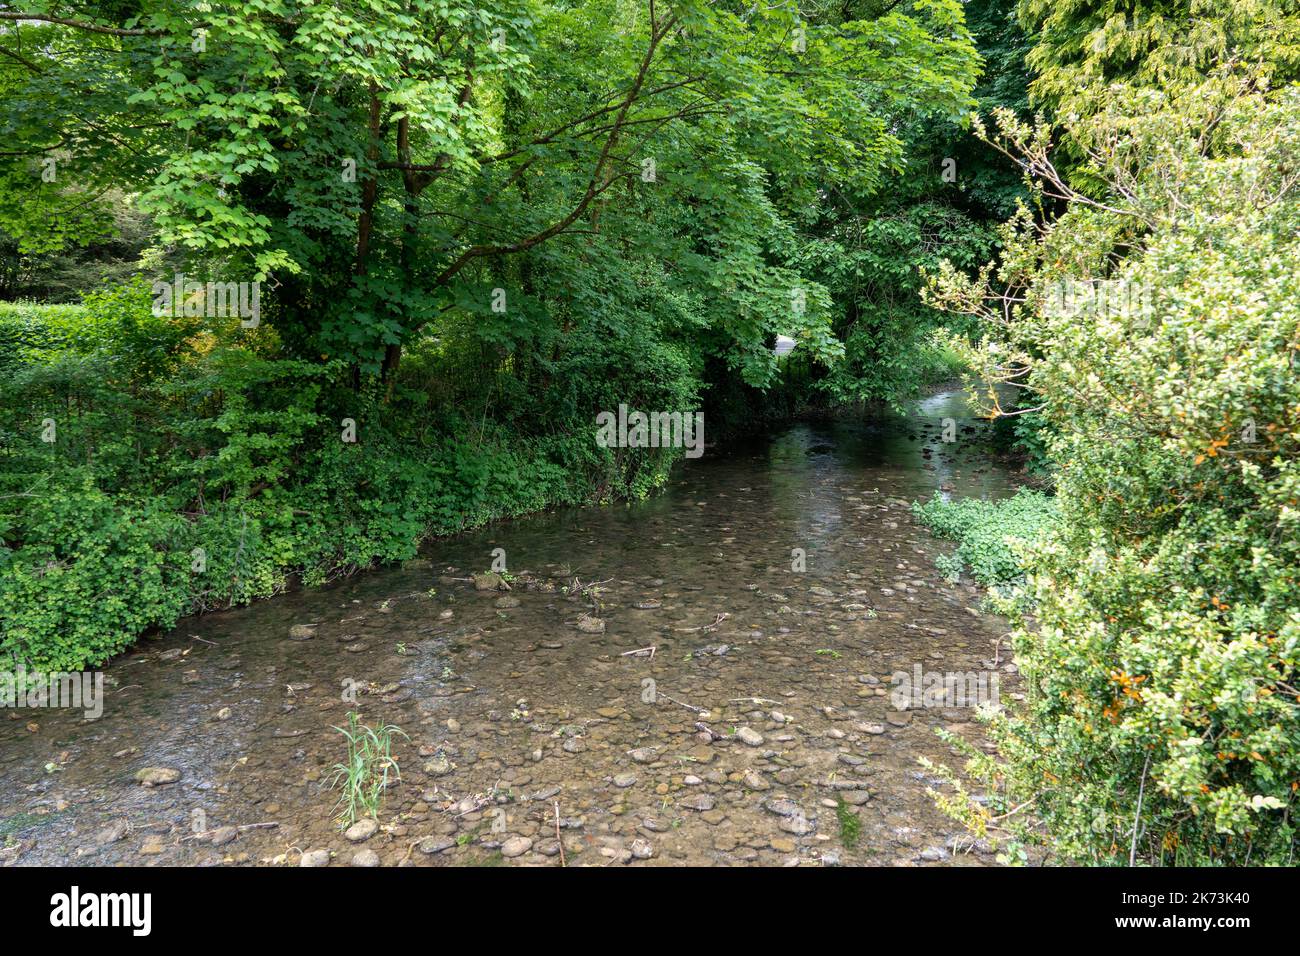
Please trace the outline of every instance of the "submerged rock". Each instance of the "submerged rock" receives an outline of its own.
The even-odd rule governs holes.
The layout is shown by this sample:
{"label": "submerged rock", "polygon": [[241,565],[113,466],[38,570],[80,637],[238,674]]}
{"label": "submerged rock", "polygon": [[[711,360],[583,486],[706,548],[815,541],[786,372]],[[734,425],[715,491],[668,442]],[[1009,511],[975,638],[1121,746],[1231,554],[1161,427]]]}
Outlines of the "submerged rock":
{"label": "submerged rock", "polygon": [[99,831],[92,840],[99,846],[105,846],[119,841],[125,838],[130,828],[128,823],[124,820],[118,820],[111,823]]}
{"label": "submerged rock", "polygon": [[354,823],[346,830],[344,835],[347,840],[355,843],[365,841],[377,833],[379,828],[378,822],[372,818],[365,818]]}
{"label": "submerged rock", "polygon": [[175,768],[153,767],[146,767],[136,772],[135,779],[146,787],[161,786],[176,783],[181,777],[181,772]]}
{"label": "submerged rock", "polygon": [[423,766],[424,771],[433,776],[442,776],[448,774],[454,769],[454,765],[445,754],[437,754]]}
{"label": "submerged rock", "polygon": [[716,804],[714,797],[708,794],[700,794],[682,800],[679,804],[680,807],[700,812],[706,812],[712,810]]}
{"label": "submerged rock", "polygon": [[530,838],[524,837],[512,837],[503,842],[500,849],[503,856],[507,858],[514,858],[522,855],[532,848],[533,842]]}
{"label": "submerged rock", "polygon": [[802,812],[798,812],[793,815],[781,818],[778,825],[782,830],[796,835],[806,835],[812,833],[815,829],[814,825],[804,816]]}

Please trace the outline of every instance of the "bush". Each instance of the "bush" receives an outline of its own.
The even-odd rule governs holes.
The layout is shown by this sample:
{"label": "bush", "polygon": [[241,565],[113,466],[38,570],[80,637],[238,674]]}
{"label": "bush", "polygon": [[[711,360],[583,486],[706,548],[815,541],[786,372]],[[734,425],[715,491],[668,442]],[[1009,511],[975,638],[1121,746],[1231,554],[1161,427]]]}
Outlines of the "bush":
{"label": "bush", "polygon": [[1057,518],[1054,501],[1042,492],[1021,488],[1012,497],[998,501],[974,499],[946,500],[937,492],[929,502],[912,504],[913,512],[936,536],[957,541],[958,545],[953,553],[938,559],[937,563],[950,581],[956,581],[965,569],[980,583],[990,587],[1008,586],[1023,581],[1024,574],[1021,556],[1024,545],[1042,539]]}
{"label": "bush", "polygon": [[101,662],[130,645],[139,634],[152,627],[169,627],[187,607],[187,571],[174,555],[184,521],[155,502],[131,502],[110,497],[88,482],[72,482],[36,497],[12,529],[26,543],[0,566],[0,604],[7,608],[0,651],[33,669],[72,671]]}
{"label": "bush", "polygon": [[[992,378],[1011,370],[1038,395],[1061,521],[1054,532],[1028,551],[1025,594],[1034,616],[1018,611],[1013,642],[1028,694],[1025,706],[996,725],[1001,761],[976,760],[972,767],[1000,783],[1007,804],[1030,806],[1053,849],[1067,859],[1099,863],[1292,864],[1296,832],[1292,814],[1300,779],[1300,420],[1300,377],[1295,374],[1300,331],[1300,198],[1296,194],[1295,157],[1300,154],[1300,89],[1267,94],[1232,77],[1175,96],[1153,92],[1104,103],[1093,126],[1073,132],[1095,150],[1096,172],[1116,185],[1099,207],[1055,178],[1050,188],[1074,199],[1068,213],[1039,229],[1024,215],[1009,230],[1000,280],[1024,299],[1007,314],[999,293],[949,272],[935,287],[948,308],[989,313],[989,339],[979,361]],[[1038,171],[1052,176],[1045,138],[1004,117],[1005,140]],[[1144,290],[1137,298],[1089,297],[1068,309],[1057,294],[1064,280]]]}

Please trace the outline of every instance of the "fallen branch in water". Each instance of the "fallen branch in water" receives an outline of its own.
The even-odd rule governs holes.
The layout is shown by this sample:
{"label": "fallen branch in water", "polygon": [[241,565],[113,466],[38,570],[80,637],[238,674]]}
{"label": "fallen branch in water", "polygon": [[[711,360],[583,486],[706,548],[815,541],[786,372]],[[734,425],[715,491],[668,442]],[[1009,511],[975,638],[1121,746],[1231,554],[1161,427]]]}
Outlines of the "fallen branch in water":
{"label": "fallen branch in water", "polygon": [[567,867],[567,863],[561,834],[558,800],[553,802],[555,815],[555,827],[557,842],[559,846],[559,853],[562,867]]}
{"label": "fallen branch in water", "polygon": [[[263,822],[236,826],[234,829],[240,833],[250,830],[277,828],[280,824],[276,821]],[[222,828],[215,828],[192,834],[182,838],[182,842],[193,840],[201,840],[205,838],[210,839],[212,835]]]}
{"label": "fallen branch in water", "polygon": [[691,710],[697,714],[708,714],[707,710],[686,703],[675,699],[659,691],[656,695],[656,699],[662,699],[686,708]]}
{"label": "fallen branch in water", "polygon": [[674,628],[675,631],[682,632],[689,632],[708,631],[713,629],[731,616],[728,612],[720,612],[714,622],[710,624],[702,626],[681,628]]}

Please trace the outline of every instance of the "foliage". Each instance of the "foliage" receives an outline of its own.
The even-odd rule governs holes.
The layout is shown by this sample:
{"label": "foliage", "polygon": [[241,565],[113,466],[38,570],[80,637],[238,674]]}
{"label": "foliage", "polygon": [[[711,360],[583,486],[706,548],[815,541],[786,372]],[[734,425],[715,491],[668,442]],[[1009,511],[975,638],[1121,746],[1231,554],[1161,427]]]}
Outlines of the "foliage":
{"label": "foliage", "polygon": [[[871,193],[902,160],[903,142],[892,130],[909,112],[957,118],[968,105],[977,61],[957,0],[849,4],[841,12],[801,18],[796,7],[681,0],[671,5],[605,0],[558,4],[536,0],[415,0],[302,4],[289,0],[219,0],[190,8],[156,0],[88,13],[75,4],[37,0],[1,39],[1,109],[11,142],[0,166],[0,226],[30,251],[93,242],[111,231],[109,210],[96,198],[114,187],[137,194],[166,244],[227,279],[269,280],[283,341],[300,356],[329,355],[390,381],[404,351],[462,313],[483,313],[500,288],[497,335],[564,338],[589,303],[605,312],[602,260],[661,287],[707,350],[755,385],[771,382],[776,368],[766,344],[778,333],[793,335],[821,363],[839,355],[824,290],[789,262],[794,223],[823,188]],[[59,173],[49,181],[37,174],[52,159]],[[808,307],[789,308],[799,290]]]}
{"label": "foliage", "polygon": [[847,849],[853,849],[860,840],[861,832],[861,820],[856,811],[846,802],[842,796],[837,796],[835,811],[842,845]]}
{"label": "foliage", "polygon": [[[595,442],[594,411],[629,398],[649,408],[679,408],[694,402],[699,383],[678,350],[661,345],[635,367],[632,341],[596,343],[551,368],[560,383],[538,404],[508,369],[482,368],[461,391],[438,394],[404,385],[389,402],[342,387],[344,367],[274,357],[275,343],[259,330],[237,333],[205,327],[205,320],[153,316],[147,287],[137,283],[89,296],[81,307],[20,305],[0,308],[0,411],[0,605],[5,607],[0,653],[31,668],[73,670],[102,662],[149,629],[170,627],[184,614],[236,605],[283,590],[296,574],[311,585],[375,564],[412,558],[423,539],[550,507],[645,494],[662,484],[680,449],[601,449]],[[403,383],[448,378],[443,369],[475,368],[473,340],[454,340],[414,352]],[[357,442],[343,441],[345,417],[355,421]],[[489,400],[496,414],[481,417]]]}
{"label": "foliage", "polygon": [[1004,260],[973,280],[949,269],[936,279],[932,302],[983,319],[987,340],[975,356],[987,378],[1026,386],[1045,424],[1057,492],[1058,530],[1029,551],[1027,593],[1034,617],[1020,616],[1013,642],[1028,694],[1026,708],[1000,724],[1001,763],[982,767],[1005,781],[1007,800],[1031,802],[1056,851],[1068,859],[1095,862],[1290,863],[1296,834],[1290,811],[1300,782],[1300,719],[1295,692],[1300,631],[1300,538],[1295,532],[1300,485],[1300,379],[1295,373],[1300,327],[1295,264],[1300,258],[1296,158],[1300,153],[1300,89],[1263,92],[1257,78],[1228,72],[1193,88],[1100,96],[1094,117],[1074,129],[1105,194],[1076,193],[1051,163],[1047,134],[1004,114],[990,139],[1035,173],[1037,192],[1064,197],[1069,209],[1057,219],[1039,222],[1023,211],[1004,229]]}
{"label": "foliage", "polygon": [[1040,491],[1021,488],[1012,497],[997,501],[977,499],[948,500],[937,492],[929,502],[913,502],[912,511],[937,537],[958,541],[955,552],[937,559],[937,564],[949,580],[956,581],[965,570],[980,583],[990,588],[1016,584],[1023,581],[1022,549],[1043,538],[1053,526],[1057,518],[1054,500]]}
{"label": "foliage", "polygon": [[[996,225],[1011,212],[1023,190],[1014,165],[974,143],[965,119],[929,109],[908,109],[898,114],[898,137],[904,145],[901,159],[890,169],[885,188],[860,192],[833,182],[805,220],[794,260],[802,272],[826,287],[831,297],[835,336],[844,343],[844,359],[823,370],[809,369],[809,377],[826,405],[881,403],[899,407],[924,385],[956,377],[964,363],[933,343],[934,331],[946,322],[956,334],[966,330],[926,305],[919,296],[924,274],[945,260],[972,270],[996,251]],[[1024,39],[1010,16],[1010,0],[976,0],[965,5],[967,22],[986,69],[972,92],[971,104],[983,112],[1001,106],[1025,110]]]}
{"label": "foliage", "polygon": [[1234,60],[1248,66],[1261,80],[1279,87],[1300,77],[1300,9],[1290,0],[1232,0],[1220,3],[1192,0],[1020,0],[1020,19],[1035,41],[1027,61],[1034,74],[1030,89],[1035,104],[1047,106],[1070,124],[1093,115],[1098,108],[1097,91],[1114,85],[1133,91],[1150,87],[1172,91],[1197,86],[1221,66]]}
{"label": "foliage", "polygon": [[331,787],[343,790],[335,809],[342,828],[347,828],[364,816],[377,819],[389,781],[390,772],[400,782],[400,769],[392,754],[392,738],[394,734],[410,739],[401,729],[393,725],[382,725],[376,728],[362,723],[357,712],[348,712],[348,728],[334,727],[347,741],[348,752],[346,761],[337,764],[332,768]]}

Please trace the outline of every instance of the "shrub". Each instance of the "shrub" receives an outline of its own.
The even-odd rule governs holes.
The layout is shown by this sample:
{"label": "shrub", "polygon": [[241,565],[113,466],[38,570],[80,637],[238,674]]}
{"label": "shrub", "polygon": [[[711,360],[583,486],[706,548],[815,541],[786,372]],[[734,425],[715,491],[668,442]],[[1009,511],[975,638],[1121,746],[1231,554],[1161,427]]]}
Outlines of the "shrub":
{"label": "shrub", "polygon": [[[1101,863],[1290,864],[1296,835],[1292,813],[1300,778],[1300,533],[1300,380],[1295,367],[1300,343],[1300,199],[1296,192],[1295,157],[1300,154],[1300,89],[1265,94],[1249,81],[1230,77],[1182,94],[1146,93],[1103,103],[1094,124],[1073,133],[1093,150],[1094,171],[1112,184],[1101,200],[1076,194],[1053,171],[1044,136],[1003,116],[1003,142],[1072,203],[1057,221],[1036,226],[1025,213],[1005,231],[1006,255],[997,278],[1015,304],[993,288],[991,271],[974,284],[949,271],[934,287],[945,307],[986,315],[989,338],[977,361],[989,377],[1018,379],[1036,394],[1056,475],[1059,526],[1029,552],[1026,594],[1034,616],[1019,611],[1013,641],[1028,693],[1025,706],[997,724],[1001,761],[978,760],[971,766],[1000,782],[1007,803],[1028,804],[1055,851],[1068,859]],[[1066,309],[1055,294],[1064,279],[1094,284],[1122,280],[1147,293],[1135,301],[1091,298]]]}
{"label": "shrub", "polygon": [[940,568],[950,580],[955,581],[965,569],[979,582],[990,587],[1010,585],[1023,580],[1023,569],[1020,555],[1024,544],[1041,539],[1056,520],[1056,510],[1053,500],[1042,492],[1021,488],[1012,497],[998,501],[974,499],[946,500],[938,493],[927,503],[913,503],[913,512],[936,536],[957,541],[958,545],[953,553],[938,560]]}
{"label": "shrub", "polygon": [[148,628],[170,626],[188,606],[187,568],[174,555],[184,521],[156,502],[115,499],[87,483],[70,482],[36,496],[10,531],[26,544],[0,565],[0,605],[6,608],[0,655],[21,661],[34,670],[76,670],[88,664],[98,664],[128,646]]}

